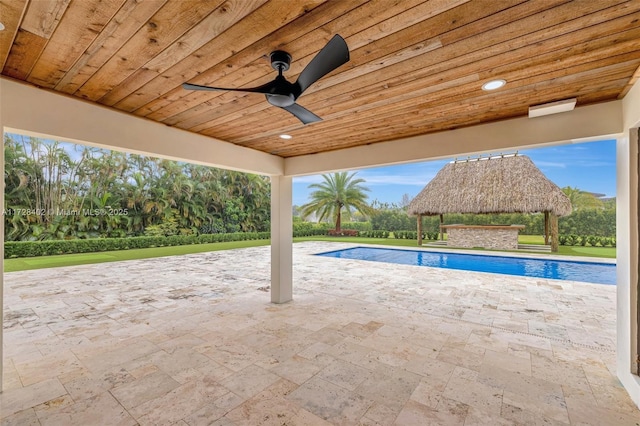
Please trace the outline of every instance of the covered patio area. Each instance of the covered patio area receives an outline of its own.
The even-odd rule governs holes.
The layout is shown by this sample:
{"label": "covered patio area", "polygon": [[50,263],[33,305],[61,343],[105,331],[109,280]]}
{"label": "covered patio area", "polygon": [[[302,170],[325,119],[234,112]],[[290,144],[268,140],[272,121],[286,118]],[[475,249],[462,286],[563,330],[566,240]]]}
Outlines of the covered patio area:
{"label": "covered patio area", "polygon": [[610,286],[318,257],[313,253],[351,246],[343,243],[302,243],[293,245],[293,273],[296,284],[294,301],[285,305],[269,304],[264,294],[269,290],[270,251],[265,247],[138,261],[38,270],[5,274],[5,387],[2,396],[2,424],[134,424],[297,425],[348,424],[596,424],[637,425],[637,409],[617,379],[615,368],[616,287]]}
{"label": "covered patio area", "polygon": [[[333,423],[385,423],[392,415],[400,424],[430,416],[443,423],[464,417],[467,424],[508,422],[532,423],[611,419],[604,397],[625,417],[629,411],[616,376],[636,406],[640,406],[638,306],[638,146],[640,119],[640,4],[636,1],[417,1],[405,2],[303,0],[169,2],[19,0],[0,4],[2,18],[0,34],[0,127],[3,131],[271,176],[271,254],[256,256],[259,265],[235,263],[233,270],[219,265],[197,272],[213,259],[193,257],[140,286],[148,271],[142,263],[135,282],[116,269],[93,271],[97,285],[76,278],[70,270],[44,270],[41,275],[3,276],[0,307],[6,333],[0,332],[0,385],[3,415],[18,423],[41,422],[90,424],[95,406],[110,406],[111,422],[152,424],[160,414],[182,423],[205,398],[218,424],[266,422],[280,415],[306,425],[326,419]],[[363,280],[361,268],[341,269],[334,276],[309,257],[310,266],[294,264],[292,254],[292,180],[299,176],[597,140],[617,139],[617,278],[616,295],[590,297],[588,306],[616,301],[604,343],[581,339],[546,325],[566,305],[548,298],[547,284],[523,285],[504,310],[474,290],[473,280],[432,280],[426,305],[410,296],[432,278],[403,269],[396,275]],[[273,93],[288,102],[306,89],[297,108],[307,108],[323,120],[308,124],[259,95],[237,91],[276,81],[276,72],[267,59],[276,51],[294,58],[286,75],[289,89]],[[336,68],[304,73],[337,34],[348,44],[350,61]],[[208,289],[231,280],[251,287],[248,292],[207,299]],[[380,292],[351,293],[358,278]],[[209,86],[212,91],[185,90],[183,83]],[[124,279],[126,293],[134,299],[116,297]],[[56,288],[56,274],[64,274],[65,288]],[[576,329],[592,327],[574,316]],[[166,371],[181,364],[190,366],[186,371]],[[517,319],[518,311],[526,322],[493,323]],[[146,400],[150,390],[167,392]],[[612,419],[613,424],[624,424],[629,417]],[[228,364],[246,357],[249,364]],[[321,283],[311,279],[324,271]],[[495,322],[482,322],[490,312]],[[511,295],[507,286],[497,293]]]}

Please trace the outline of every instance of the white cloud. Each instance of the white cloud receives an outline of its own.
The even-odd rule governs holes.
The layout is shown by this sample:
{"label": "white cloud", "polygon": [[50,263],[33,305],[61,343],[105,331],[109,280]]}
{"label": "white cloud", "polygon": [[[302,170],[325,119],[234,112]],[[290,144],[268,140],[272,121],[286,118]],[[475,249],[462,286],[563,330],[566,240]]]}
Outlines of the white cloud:
{"label": "white cloud", "polygon": [[[362,171],[358,173],[357,177],[365,180],[364,186],[387,185],[413,185],[423,187],[427,183],[435,176],[435,172],[408,174],[382,174],[378,174]],[[312,175],[308,176],[294,177],[294,183],[310,184],[323,182],[324,180],[321,175]]]}
{"label": "white cloud", "polygon": [[539,167],[544,167],[561,168],[565,168],[567,167],[566,163],[553,162],[545,161],[534,161],[535,165]]}
{"label": "white cloud", "polygon": [[423,187],[436,175],[434,174],[426,175],[421,173],[419,176],[413,175],[374,175],[368,176],[362,175],[362,178],[366,180],[366,185],[413,185]]}
{"label": "white cloud", "polygon": [[306,184],[319,183],[324,181],[324,180],[321,175],[310,175],[306,176],[294,177],[293,180],[296,183],[308,183]]}

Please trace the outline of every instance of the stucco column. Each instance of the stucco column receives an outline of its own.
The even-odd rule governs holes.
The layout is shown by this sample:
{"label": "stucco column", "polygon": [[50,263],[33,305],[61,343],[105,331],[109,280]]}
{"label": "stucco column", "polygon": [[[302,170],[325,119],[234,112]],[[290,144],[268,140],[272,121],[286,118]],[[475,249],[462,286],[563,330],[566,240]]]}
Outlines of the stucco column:
{"label": "stucco column", "polygon": [[292,300],[292,185],[292,176],[271,176],[271,303],[284,303]]}
{"label": "stucco column", "polygon": [[636,82],[623,100],[623,111],[624,135],[617,139],[617,192],[616,196],[617,206],[616,214],[617,266],[617,337],[617,375],[636,405],[640,406],[640,379],[637,361],[639,355],[638,330],[640,246],[639,241],[639,179],[640,137],[638,128],[640,127],[640,82]]}
{"label": "stucco column", "polygon": [[619,378],[636,404],[640,407],[640,379],[637,375],[637,367],[635,363],[637,354],[638,253],[638,140],[637,133],[630,132],[629,137],[619,138],[617,144],[617,221],[617,287],[617,373]]}
{"label": "stucco column", "polygon": [[[4,299],[3,301],[4,288],[4,217],[1,217],[0,224],[0,245],[0,393],[3,389],[3,379],[4,357],[3,349],[4,307]],[[5,185],[4,178],[0,187],[0,205],[2,205],[4,210],[5,195],[4,194]],[[2,149],[0,155],[0,172],[4,177],[4,165],[5,161],[4,156],[4,149]],[[4,144],[4,128],[2,124],[2,107],[0,104],[0,132],[1,136]]]}

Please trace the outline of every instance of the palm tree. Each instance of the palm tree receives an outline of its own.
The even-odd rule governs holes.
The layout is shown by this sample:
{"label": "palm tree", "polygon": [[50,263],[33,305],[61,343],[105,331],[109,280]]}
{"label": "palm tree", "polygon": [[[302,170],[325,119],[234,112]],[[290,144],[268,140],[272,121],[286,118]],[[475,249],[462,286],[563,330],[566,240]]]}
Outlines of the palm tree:
{"label": "palm tree", "polygon": [[305,218],[313,214],[316,215],[319,221],[330,218],[335,219],[335,229],[338,233],[341,229],[341,220],[343,211],[349,219],[354,210],[366,216],[371,213],[371,209],[365,200],[369,197],[364,193],[370,189],[361,185],[365,180],[360,178],[354,179],[356,173],[348,174],[348,172],[341,172],[326,175],[322,175],[325,182],[309,185],[310,188],[317,189],[309,195],[313,201],[301,206],[301,214]]}
{"label": "palm tree", "polygon": [[567,186],[561,189],[570,200],[574,211],[578,210],[591,209],[604,209],[604,203],[593,194],[579,189],[574,187]]}

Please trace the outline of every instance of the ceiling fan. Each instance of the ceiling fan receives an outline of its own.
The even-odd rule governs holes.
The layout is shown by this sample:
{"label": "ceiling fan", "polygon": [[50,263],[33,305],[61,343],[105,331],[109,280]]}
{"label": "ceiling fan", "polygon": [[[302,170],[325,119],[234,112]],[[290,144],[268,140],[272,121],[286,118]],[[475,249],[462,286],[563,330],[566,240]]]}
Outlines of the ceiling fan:
{"label": "ceiling fan", "polygon": [[257,87],[247,88],[225,88],[183,83],[182,88],[189,90],[212,91],[232,91],[256,93],[263,93],[270,104],[282,108],[295,116],[304,124],[321,121],[322,119],[310,111],[295,102],[307,88],[324,76],[349,61],[349,52],[347,44],[340,35],[335,35],[320,51],[304,69],[300,74],[296,82],[292,83],[286,80],[282,73],[290,68],[291,56],[287,52],[278,50],[270,53],[271,66],[278,71],[278,75],[273,81]]}

